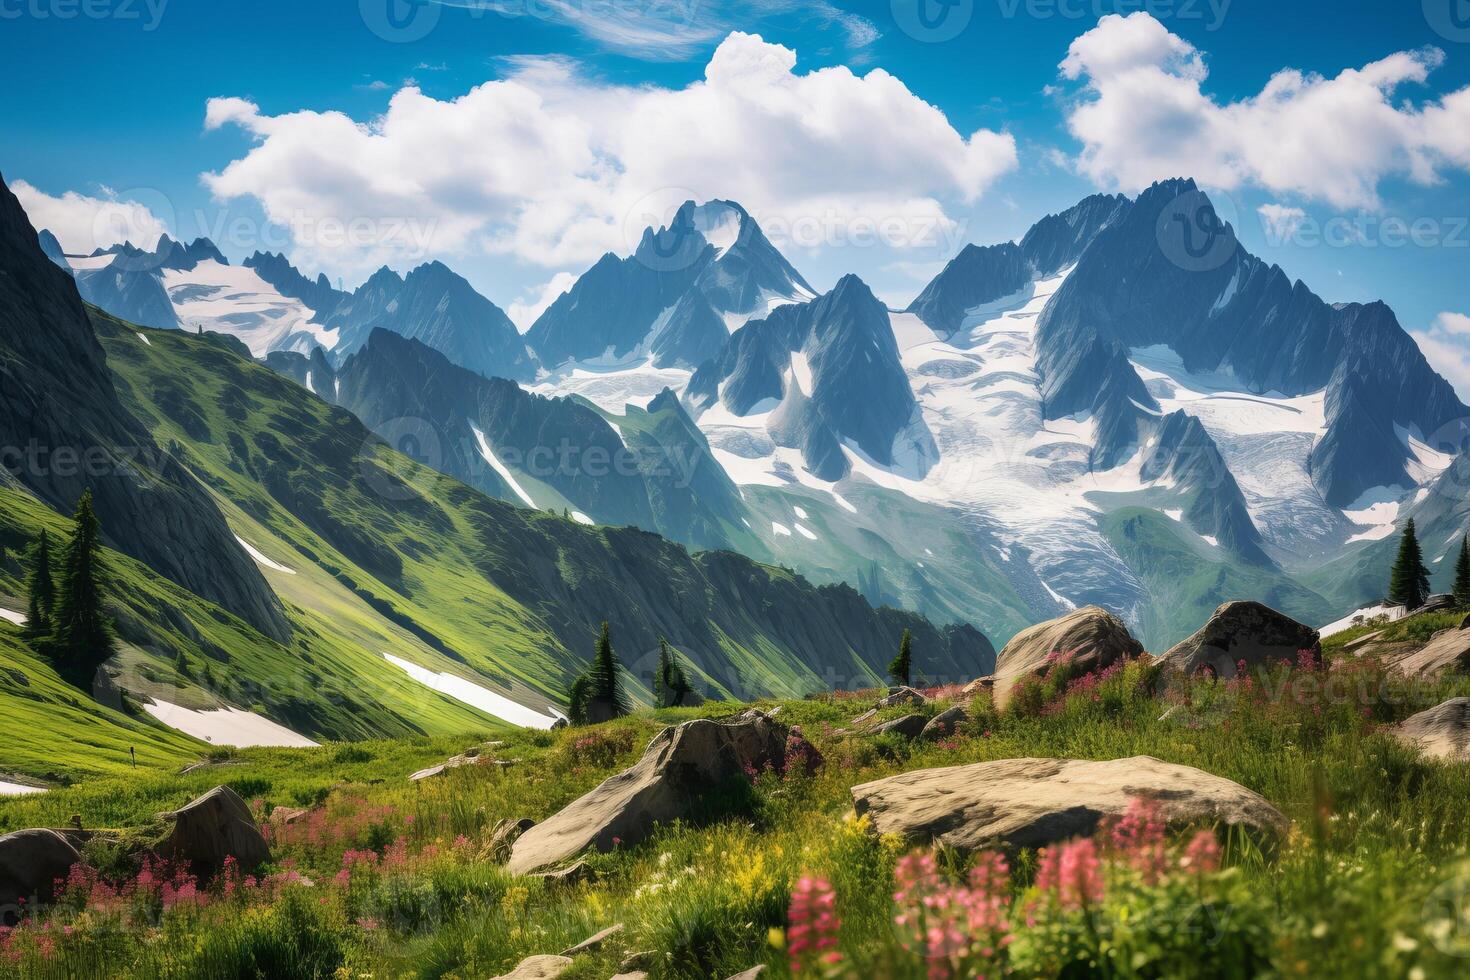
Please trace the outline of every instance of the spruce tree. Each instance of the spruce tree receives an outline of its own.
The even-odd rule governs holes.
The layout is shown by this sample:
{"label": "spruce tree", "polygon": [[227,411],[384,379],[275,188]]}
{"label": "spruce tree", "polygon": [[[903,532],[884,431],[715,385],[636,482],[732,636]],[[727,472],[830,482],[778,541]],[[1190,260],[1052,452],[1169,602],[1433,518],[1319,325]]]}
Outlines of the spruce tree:
{"label": "spruce tree", "polygon": [[596,654],[588,676],[590,684],[592,701],[602,702],[614,718],[625,716],[631,712],[630,704],[623,690],[620,675],[621,665],[612,648],[609,623],[603,621]]}
{"label": "spruce tree", "polygon": [[576,678],[569,692],[569,708],[568,715],[571,724],[582,725],[588,724],[588,707],[591,685],[588,676],[584,673]]}
{"label": "spruce tree", "polygon": [[91,491],[82,494],[76,509],[74,535],[63,552],[60,584],[56,599],[51,644],[53,661],[75,679],[84,680],[113,653],[113,637],[104,609],[106,578],[102,565],[100,524],[93,509]]}
{"label": "spruce tree", "polygon": [[898,654],[888,667],[888,671],[895,684],[901,686],[909,686],[911,682],[912,662],[912,638],[910,630],[905,630],[901,640],[900,649]]}
{"label": "spruce tree", "polygon": [[658,705],[665,708],[681,706],[692,689],[682,665],[665,640],[660,638],[660,656],[657,674],[655,678],[655,691]]}
{"label": "spruce tree", "polygon": [[1470,607],[1470,536],[1464,536],[1462,540],[1462,544],[1457,561],[1453,589],[1456,605],[1462,608]]}
{"label": "spruce tree", "polygon": [[1411,517],[1406,524],[1402,536],[1399,550],[1391,571],[1388,601],[1394,605],[1401,605],[1412,611],[1422,606],[1429,596],[1429,582],[1428,571],[1422,560],[1422,553],[1418,544],[1415,523]]}
{"label": "spruce tree", "polygon": [[33,638],[46,636],[50,633],[55,604],[55,585],[51,569],[51,551],[48,533],[43,530],[33,551],[31,570],[28,581],[29,601],[26,630],[27,635]]}

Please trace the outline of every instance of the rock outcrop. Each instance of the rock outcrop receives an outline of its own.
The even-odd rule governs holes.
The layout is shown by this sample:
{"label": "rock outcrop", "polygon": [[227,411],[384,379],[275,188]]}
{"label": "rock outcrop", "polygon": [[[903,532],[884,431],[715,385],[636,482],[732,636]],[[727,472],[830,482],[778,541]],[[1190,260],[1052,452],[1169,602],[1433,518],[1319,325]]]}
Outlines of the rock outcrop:
{"label": "rock outcrop", "polygon": [[641,760],[631,768],[612,777],[553,816],[521,835],[514,844],[507,870],[522,875],[552,867],[591,848],[606,852],[617,846],[632,846],[645,840],[659,824],[688,817],[705,792],[716,789],[750,770],[760,771],[769,766],[779,770],[784,765],[788,730],[755,711],[730,724],[701,719],[661,731],[650,743]]}
{"label": "rock outcrop", "polygon": [[491,979],[494,980],[554,980],[570,970],[574,961],[568,957],[551,955],[537,955],[524,960],[511,972]]}
{"label": "rock outcrop", "polygon": [[233,858],[242,870],[249,871],[270,860],[269,848],[244,801],[230,787],[220,786],[178,810],[164,815],[163,819],[172,824],[172,828],[157,850],[160,856],[175,861],[186,861],[195,872],[208,875],[222,869],[227,858]]}
{"label": "rock outcrop", "polygon": [[1231,781],[1194,768],[1164,763],[1146,756],[1102,762],[1056,759],[1010,759],[959,767],[915,771],[854,787],[852,793],[858,815],[868,815],[877,834],[896,833],[915,843],[937,842],[969,852],[987,847],[1034,848],[1093,833],[1104,818],[1122,815],[1136,796],[1155,800],[1161,817],[1171,824],[1223,824],[1247,827],[1269,838],[1285,832],[1288,820],[1261,796]]}
{"label": "rock outcrop", "polygon": [[1094,606],[1080,609],[1059,618],[1033,626],[1014,637],[998,655],[992,690],[997,704],[1005,704],[1015,686],[1025,678],[1042,676],[1059,660],[1069,657],[1076,670],[1087,672],[1103,669],[1118,660],[1143,655],[1144,649],[1120,619],[1103,609]]}
{"label": "rock outcrop", "polygon": [[1470,697],[1458,697],[1412,716],[1396,728],[1393,735],[1401,741],[1416,748],[1426,757],[1454,761],[1470,761]]}
{"label": "rock outcrop", "polygon": [[956,705],[930,719],[920,733],[921,737],[928,739],[935,739],[946,738],[954,734],[958,726],[968,721],[968,714],[962,706]]}
{"label": "rock outcrop", "polygon": [[1462,628],[1444,630],[1437,633],[1420,649],[1393,655],[1392,644],[1376,644],[1362,652],[1366,653],[1386,653],[1392,670],[1407,677],[1431,679],[1447,673],[1470,673],[1470,629]]}
{"label": "rock outcrop", "polygon": [[1234,678],[1241,662],[1251,668],[1284,661],[1295,664],[1301,651],[1319,651],[1319,632],[1260,603],[1240,601],[1221,605],[1201,629],[1172,648],[1161,658],[1165,673],[1191,676],[1204,671],[1220,678]]}
{"label": "rock outcrop", "polygon": [[18,917],[23,903],[49,902],[54,896],[54,882],[66,878],[72,867],[81,859],[76,849],[63,835],[51,830],[32,828],[0,836],[0,925],[11,925]]}

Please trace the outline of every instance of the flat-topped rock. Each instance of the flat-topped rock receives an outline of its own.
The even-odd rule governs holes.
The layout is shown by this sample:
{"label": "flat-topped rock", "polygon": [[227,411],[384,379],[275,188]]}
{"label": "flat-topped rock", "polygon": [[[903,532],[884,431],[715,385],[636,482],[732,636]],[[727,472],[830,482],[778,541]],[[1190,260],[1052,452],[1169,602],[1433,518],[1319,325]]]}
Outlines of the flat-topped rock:
{"label": "flat-topped rock", "polygon": [[896,734],[906,739],[911,740],[918,737],[923,731],[927,723],[927,719],[923,715],[911,714],[883,723],[872,730],[874,735]]}
{"label": "flat-topped rock", "polygon": [[1470,697],[1458,697],[1412,716],[1394,730],[1394,737],[1416,748],[1426,757],[1455,761],[1470,761]]}
{"label": "flat-topped rock", "polygon": [[235,791],[222,785],[176,811],[162,815],[173,827],[157,849],[160,856],[175,861],[187,861],[196,872],[206,876],[222,869],[227,859],[233,858],[242,871],[251,871],[271,859],[270,850],[248,807]]}
{"label": "flat-topped rock", "polygon": [[1224,824],[1250,828],[1272,838],[1286,832],[1287,819],[1262,797],[1232,781],[1192,768],[1141,756],[1103,762],[1043,758],[1002,760],[965,766],[915,771],[857,786],[851,790],[858,815],[868,815],[875,833],[895,833],[914,843],[942,843],[968,852],[989,847],[1034,848],[1093,833],[1103,818],[1122,815],[1136,796],[1155,800],[1161,817],[1171,824]]}
{"label": "flat-topped rock", "polygon": [[1462,627],[1443,630],[1435,634],[1426,645],[1419,649],[1395,654],[1390,651],[1372,648],[1370,652],[1378,652],[1389,664],[1391,669],[1407,677],[1429,679],[1437,678],[1447,673],[1458,674],[1470,672],[1470,630]]}
{"label": "flat-topped rock", "polygon": [[1202,628],[1166,652],[1161,658],[1165,673],[1189,676],[1204,672],[1223,679],[1234,678],[1242,661],[1249,669],[1280,662],[1295,663],[1301,651],[1320,649],[1318,631],[1258,602],[1240,601],[1222,604]]}
{"label": "flat-topped rock", "polygon": [[522,961],[511,973],[501,975],[491,980],[555,980],[567,972],[574,964],[573,960],[564,956],[541,955],[530,957]]}

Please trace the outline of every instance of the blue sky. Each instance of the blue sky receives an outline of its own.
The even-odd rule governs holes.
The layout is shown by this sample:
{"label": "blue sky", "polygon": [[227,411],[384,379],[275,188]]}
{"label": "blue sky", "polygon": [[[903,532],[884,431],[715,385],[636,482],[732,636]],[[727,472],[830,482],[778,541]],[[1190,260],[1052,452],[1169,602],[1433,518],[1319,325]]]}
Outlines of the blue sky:
{"label": "blue sky", "polygon": [[1276,0],[884,0],[509,0],[288,2],[269,0],[0,0],[0,168],[39,223],[56,224],[67,246],[123,226],[213,237],[234,260],[260,247],[288,252],[309,274],[322,269],[352,285],[383,261],[401,269],[442,258],[523,321],[605,250],[625,251],[632,226],[663,213],[682,195],[734,197],[750,209],[819,289],[855,270],[892,304],[905,304],[961,245],[1017,238],[1037,218],[1097,190],[1133,192],[1156,176],[1198,176],[1252,249],[1333,301],[1386,299],[1441,369],[1470,396],[1470,93],[1470,0]]}

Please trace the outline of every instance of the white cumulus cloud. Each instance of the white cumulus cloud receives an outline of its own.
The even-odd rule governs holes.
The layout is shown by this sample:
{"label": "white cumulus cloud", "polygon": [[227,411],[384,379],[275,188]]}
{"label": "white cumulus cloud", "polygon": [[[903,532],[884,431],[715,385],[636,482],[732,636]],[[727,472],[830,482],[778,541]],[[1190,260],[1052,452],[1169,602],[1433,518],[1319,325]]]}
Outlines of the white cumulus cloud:
{"label": "white cumulus cloud", "polygon": [[577,277],[572,273],[563,271],[558,273],[527,296],[514,301],[506,308],[506,313],[522,333],[526,332],[552,303],[575,284]]}
{"label": "white cumulus cloud", "polygon": [[169,231],[165,221],[140,202],[120,199],[104,187],[101,198],[69,191],[58,197],[47,194],[24,180],[15,180],[12,189],[36,230],[50,229],[68,255],[88,255],[97,249],[128,241],[142,248],[153,248],[161,236]]}
{"label": "white cumulus cloud", "polygon": [[435,254],[472,253],[510,254],[549,268],[574,268],[607,251],[631,251],[645,213],[665,218],[683,198],[737,200],[765,224],[793,229],[793,238],[815,233],[816,246],[847,244],[848,222],[880,226],[883,245],[909,245],[896,227],[907,223],[915,240],[954,229],[951,210],[972,204],[1017,163],[1016,143],[1009,134],[985,129],[962,135],[937,108],[918,98],[896,77],[878,68],[860,76],[844,66],[800,72],[795,51],[737,31],[719,43],[701,79],[681,88],[613,85],[589,77],[565,58],[522,58],[510,63],[506,75],[445,102],[411,87],[396,92],[383,116],[360,121],[340,112],[307,110],[268,116],[243,98],[215,99],[208,104],[205,127],[239,126],[255,140],[248,152],[203,180],[219,199],[256,198],[273,222],[293,229],[301,258],[340,270],[348,254],[317,227],[379,229],[376,246],[355,256],[364,269],[415,246]]}
{"label": "white cumulus cloud", "polygon": [[1470,315],[1447,311],[1440,314],[1426,330],[1412,331],[1412,335],[1433,367],[1454,385],[1463,400],[1470,400]]}
{"label": "white cumulus cloud", "polygon": [[1308,217],[1304,209],[1273,203],[1260,206],[1257,210],[1262,219],[1269,243],[1277,245],[1290,241],[1303,226]]}
{"label": "white cumulus cloud", "polygon": [[1231,190],[1246,184],[1326,202],[1338,208],[1379,207],[1379,184],[1388,177],[1403,177],[1422,184],[1436,183],[1447,168],[1470,168],[1470,88],[1416,104],[1402,95],[1407,88],[1424,85],[1446,56],[1437,48],[1398,52],[1359,68],[1347,68],[1331,78],[1288,68],[1275,73],[1256,96],[1223,103],[1202,90],[1209,73],[1204,55],[1145,11],[1126,16],[1109,15],[1071,44],[1060,75],[1082,85],[1066,110],[1069,132],[1084,145],[1076,163],[1078,170],[1102,186],[1135,192],[1162,177],[1193,176],[1206,185]]}

